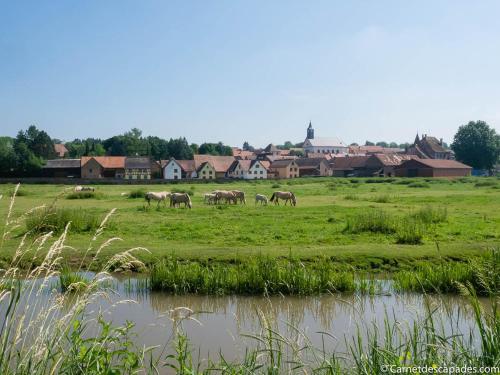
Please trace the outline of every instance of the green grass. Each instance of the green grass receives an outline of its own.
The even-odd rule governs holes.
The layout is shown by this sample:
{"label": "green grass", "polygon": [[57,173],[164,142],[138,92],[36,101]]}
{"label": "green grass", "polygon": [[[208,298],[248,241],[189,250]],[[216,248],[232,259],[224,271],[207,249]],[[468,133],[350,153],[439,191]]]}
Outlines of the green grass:
{"label": "green grass", "polygon": [[[284,190],[287,181],[236,181],[227,185],[219,183],[190,184],[180,181],[174,184],[140,186],[102,185],[96,186],[103,199],[59,199],[57,207],[91,214],[101,218],[113,208],[118,209],[111,219],[107,235],[123,239],[103,249],[102,256],[110,256],[127,248],[137,246],[146,247],[150,252],[137,255],[146,263],[153,264],[174,253],[180,260],[221,263],[244,261],[260,254],[274,258],[286,257],[291,253],[305,263],[324,256],[337,265],[351,265],[357,268],[378,271],[411,268],[423,262],[432,262],[440,257],[449,261],[463,261],[480,255],[500,241],[500,190],[475,188],[473,184],[491,179],[469,178],[455,181],[439,180],[435,183],[417,179],[376,179],[377,183],[367,183],[367,178],[306,178],[293,180],[289,189],[296,194],[298,202],[296,207],[270,205],[261,207],[253,205],[253,195],[257,193],[270,196],[274,190]],[[17,197],[11,217],[21,220],[21,226],[6,237],[0,257],[0,264],[9,260],[15,252],[18,238],[26,229],[24,213],[41,204],[49,205],[69,187],[61,185],[22,185],[27,195]],[[144,210],[144,202],[139,199],[127,199],[127,195],[143,199],[144,191],[171,191],[175,189],[191,191],[193,186],[195,190],[192,210],[176,209],[162,206],[158,209]],[[203,193],[223,188],[242,190],[248,197],[246,206],[234,205],[211,206],[203,204]],[[67,244],[81,251],[64,251],[63,256],[77,260],[88,245],[88,231],[76,230],[71,236]],[[401,218],[415,216],[417,222],[426,222],[417,241],[410,238],[402,228],[411,228],[401,223]],[[380,210],[384,210],[388,222],[375,230],[359,230],[358,223],[378,215]],[[4,197],[0,202],[0,216],[6,217],[9,207],[8,191],[13,189],[13,185],[0,185],[0,192]],[[405,184],[420,181],[429,184],[429,189],[409,189]],[[436,241],[440,244],[441,253],[436,252]],[[346,226],[357,229],[345,231]],[[275,184],[283,185],[276,189]]]}

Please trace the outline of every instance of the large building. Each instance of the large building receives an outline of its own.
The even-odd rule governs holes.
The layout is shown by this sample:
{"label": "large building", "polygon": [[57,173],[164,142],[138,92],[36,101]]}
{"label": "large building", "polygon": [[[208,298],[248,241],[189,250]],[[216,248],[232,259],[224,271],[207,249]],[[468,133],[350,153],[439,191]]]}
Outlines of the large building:
{"label": "large building", "polygon": [[331,154],[347,154],[350,148],[339,139],[334,137],[326,138],[319,137],[315,137],[314,130],[312,127],[312,123],[310,121],[307,131],[307,136],[303,144],[303,148],[306,154],[312,153]]}
{"label": "large building", "polygon": [[438,140],[437,138],[424,134],[421,139],[417,133],[415,139],[414,144],[409,147],[406,154],[414,155],[422,159],[441,159],[450,160],[454,159],[453,151],[446,149],[443,145],[443,139]]}
{"label": "large building", "polygon": [[455,177],[463,177],[471,175],[472,168],[469,166],[453,160],[421,159],[417,158],[405,161],[401,165],[394,167],[395,176],[400,177],[446,177],[450,178]]}

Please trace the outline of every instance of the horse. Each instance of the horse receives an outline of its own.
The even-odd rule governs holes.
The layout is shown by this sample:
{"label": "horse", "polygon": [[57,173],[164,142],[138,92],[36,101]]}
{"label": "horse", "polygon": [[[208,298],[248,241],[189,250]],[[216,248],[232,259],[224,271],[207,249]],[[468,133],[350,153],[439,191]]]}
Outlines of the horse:
{"label": "horse", "polygon": [[180,206],[180,203],[184,203],[184,208],[188,207],[190,210],[192,207],[192,203],[189,194],[185,193],[174,193],[170,195],[170,207],[175,207]]}
{"label": "horse", "polygon": [[92,187],[90,187],[78,185],[79,186],[75,186],[74,191],[75,192],[90,191],[94,192],[96,190]]}
{"label": "horse", "polygon": [[225,199],[226,203],[230,203],[231,202],[235,204],[237,203],[237,199],[235,194],[233,192],[229,191],[221,190],[217,190],[219,191],[215,191],[216,199],[216,203],[218,203],[223,199]]}
{"label": "horse", "polygon": [[260,194],[256,194],[255,197],[255,203],[256,205],[259,201],[261,205],[263,204],[267,206],[268,202],[268,198],[264,195]]}
{"label": "horse", "polygon": [[287,192],[277,191],[272,194],[270,201],[275,203],[275,204],[279,205],[279,199],[281,199],[285,200],[285,206],[289,200],[290,204],[294,206],[296,205],[296,199],[295,195],[291,192]]}
{"label": "horse", "polygon": [[216,202],[216,194],[212,193],[208,193],[204,194],[204,202],[207,204],[215,204]]}
{"label": "horse", "polygon": [[158,201],[157,206],[158,208],[161,202],[163,202],[165,207],[166,205],[166,199],[171,196],[171,192],[149,192],[145,194],[145,199],[148,203],[148,208],[150,205],[150,200],[154,200]]}
{"label": "horse", "polygon": [[236,200],[239,200],[240,202],[241,203],[246,204],[245,195],[245,193],[243,191],[235,190],[230,191],[235,195]]}

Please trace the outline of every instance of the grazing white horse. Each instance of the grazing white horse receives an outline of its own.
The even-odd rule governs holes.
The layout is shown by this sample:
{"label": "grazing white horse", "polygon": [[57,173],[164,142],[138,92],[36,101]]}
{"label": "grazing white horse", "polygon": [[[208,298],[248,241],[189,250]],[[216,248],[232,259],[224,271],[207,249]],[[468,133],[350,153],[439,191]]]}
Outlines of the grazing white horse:
{"label": "grazing white horse", "polygon": [[210,205],[211,204],[215,204],[216,202],[216,194],[214,193],[208,193],[204,194],[204,201],[205,203]]}
{"label": "grazing white horse", "polygon": [[225,199],[226,204],[231,202],[235,204],[237,203],[237,199],[235,194],[234,193],[230,191],[218,190],[219,191],[215,191],[217,205],[222,199]]}
{"label": "grazing white horse", "polygon": [[281,199],[285,200],[285,206],[290,200],[290,204],[294,206],[296,205],[296,199],[295,195],[291,192],[287,192],[277,191],[272,194],[270,201],[275,203],[275,204],[279,205],[279,199]]}
{"label": "grazing white horse", "polygon": [[172,193],[168,192],[149,192],[145,194],[145,199],[148,203],[148,208],[150,205],[151,200],[154,200],[158,201],[157,206],[158,208],[159,206],[162,201],[165,207],[166,205],[166,199],[170,197]]}
{"label": "grazing white horse", "polygon": [[260,194],[256,194],[255,197],[255,203],[256,205],[259,201],[262,206],[263,204],[267,206],[268,202],[268,198],[264,195]]}
{"label": "grazing white horse", "polygon": [[245,193],[243,191],[235,190],[230,191],[235,195],[236,200],[239,200],[240,203],[246,204],[245,195]]}
{"label": "grazing white horse", "polygon": [[94,191],[96,190],[92,187],[90,187],[78,185],[79,186],[75,186],[74,191],[75,192],[90,191]]}
{"label": "grazing white horse", "polygon": [[176,207],[180,206],[180,203],[184,203],[184,207],[188,207],[190,210],[192,207],[192,203],[189,194],[185,193],[174,193],[170,195],[170,206],[172,207]]}

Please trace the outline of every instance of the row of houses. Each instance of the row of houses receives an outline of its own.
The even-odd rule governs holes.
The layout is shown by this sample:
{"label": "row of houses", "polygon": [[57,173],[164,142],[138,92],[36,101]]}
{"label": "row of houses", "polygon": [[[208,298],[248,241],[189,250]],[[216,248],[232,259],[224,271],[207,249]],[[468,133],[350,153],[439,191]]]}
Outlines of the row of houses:
{"label": "row of houses", "polygon": [[42,170],[45,177],[68,177],[90,179],[101,179],[105,178],[131,180],[164,179],[168,180],[201,179],[207,180],[232,178],[237,179],[265,179],[276,178],[285,179],[309,176],[360,177],[384,176],[389,177],[458,177],[471,175],[471,167],[454,160],[442,159],[422,159],[415,155],[395,154],[373,154],[369,155],[340,156],[331,158],[323,157],[289,157],[253,159],[245,159],[229,156],[195,155],[193,160],[178,160],[174,159],[157,161],[144,157],[123,157],[119,156],[85,157],[78,159],[63,159],[49,160]]}

